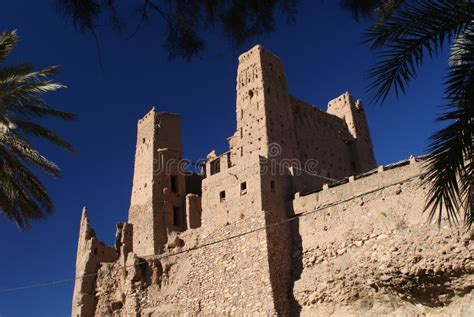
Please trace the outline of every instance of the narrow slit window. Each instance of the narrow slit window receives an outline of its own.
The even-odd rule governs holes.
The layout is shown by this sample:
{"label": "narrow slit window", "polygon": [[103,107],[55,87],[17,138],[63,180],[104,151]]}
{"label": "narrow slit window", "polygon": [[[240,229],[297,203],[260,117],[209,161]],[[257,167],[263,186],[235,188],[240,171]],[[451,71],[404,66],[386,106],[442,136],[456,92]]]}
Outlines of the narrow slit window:
{"label": "narrow slit window", "polygon": [[275,182],[272,180],[270,183],[270,189],[272,193],[275,193]]}
{"label": "narrow slit window", "polygon": [[231,153],[229,153],[231,152],[227,153],[227,167],[230,168],[232,167]]}
{"label": "narrow slit window", "polygon": [[179,207],[173,207],[173,225],[176,227],[181,228],[181,212]]}
{"label": "narrow slit window", "polygon": [[219,194],[219,196],[220,202],[224,202],[226,197],[226,195],[225,191],[221,191]]}
{"label": "narrow slit window", "polygon": [[240,191],[241,195],[245,195],[247,192],[247,187],[246,182],[242,182],[240,185]]}
{"label": "narrow slit window", "polygon": [[177,193],[178,191],[178,177],[176,175],[172,175],[171,178],[171,190],[173,193]]}

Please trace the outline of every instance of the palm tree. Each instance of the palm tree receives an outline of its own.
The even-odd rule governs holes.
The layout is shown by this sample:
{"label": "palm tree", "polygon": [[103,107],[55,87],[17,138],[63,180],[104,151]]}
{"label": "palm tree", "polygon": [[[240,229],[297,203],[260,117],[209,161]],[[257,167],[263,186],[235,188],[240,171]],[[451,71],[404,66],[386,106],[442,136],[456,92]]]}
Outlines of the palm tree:
{"label": "palm tree", "polygon": [[464,218],[466,226],[471,226],[474,220],[473,201],[473,151],[472,153],[474,122],[474,4],[467,0],[342,0],[343,7],[351,11],[356,19],[363,17],[372,19],[373,25],[365,32],[364,41],[371,44],[371,48],[379,53],[379,60],[369,73],[370,83],[368,88],[374,92],[374,100],[382,103],[390,92],[394,91],[397,96],[404,92],[410,81],[416,78],[417,72],[422,65],[425,57],[433,58],[450,44],[450,52],[448,73],[445,82],[445,104],[441,107],[445,110],[436,120],[446,124],[444,128],[432,135],[428,148],[430,154],[427,161],[427,169],[424,182],[429,186],[426,208],[429,212],[430,220],[436,216],[439,224],[445,211],[449,221],[458,222],[458,212],[464,209]]}
{"label": "palm tree", "polygon": [[55,110],[51,107],[41,98],[42,94],[58,90],[65,87],[48,79],[58,71],[58,66],[50,67],[37,71],[28,63],[5,67],[4,62],[18,42],[18,38],[15,31],[0,33],[0,211],[6,218],[15,223],[22,229],[29,228],[31,220],[43,218],[53,210],[53,202],[47,190],[40,180],[36,177],[30,168],[34,167],[48,175],[55,177],[60,176],[61,172],[58,166],[43,156],[27,138],[37,136],[73,153],[73,149],[70,144],[47,128],[35,121],[41,118],[59,118],[65,120],[75,120],[75,114]]}

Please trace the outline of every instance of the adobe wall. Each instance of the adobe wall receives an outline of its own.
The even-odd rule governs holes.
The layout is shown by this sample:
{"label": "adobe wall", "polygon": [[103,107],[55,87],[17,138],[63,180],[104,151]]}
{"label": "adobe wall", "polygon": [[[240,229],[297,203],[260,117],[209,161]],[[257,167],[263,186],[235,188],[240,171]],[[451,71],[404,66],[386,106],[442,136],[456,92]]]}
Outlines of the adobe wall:
{"label": "adobe wall", "polygon": [[142,259],[128,258],[126,270],[115,264],[108,264],[101,267],[98,278],[99,292],[96,316],[114,315],[123,316],[180,316],[191,313],[196,316],[223,315],[227,314],[240,315],[252,313],[263,316],[276,314],[269,274],[266,237],[264,230],[230,240],[224,240],[234,232],[243,232],[263,225],[264,221],[247,218],[215,230],[204,237],[188,231],[180,237],[185,241],[185,247],[168,250],[163,256],[189,248],[223,239],[221,243],[209,246],[187,253],[156,261],[150,260],[142,265]]}
{"label": "adobe wall", "polygon": [[[122,252],[119,259],[112,263],[100,263],[96,286],[96,316],[179,316],[192,313],[197,316],[224,315],[287,316],[290,312],[304,316],[343,316],[352,315],[377,316],[395,313],[414,314],[421,310],[428,314],[448,312],[462,316],[462,311],[468,311],[471,304],[474,267],[470,264],[474,250],[471,237],[456,229],[429,225],[421,215],[425,190],[420,184],[421,163],[414,160],[355,179],[343,184],[305,195],[297,194],[293,202],[288,191],[291,185],[291,176],[268,173],[270,161],[260,158],[247,165],[238,175],[259,175],[259,182],[249,183],[261,188],[261,208],[247,209],[243,204],[244,217],[214,219],[218,222],[227,221],[224,225],[212,225],[212,215],[219,216],[217,207],[207,214],[207,225],[181,233],[175,239],[181,243],[169,244],[164,254],[143,259],[130,252],[127,256]],[[228,199],[241,194],[237,179],[230,187],[237,190]],[[325,206],[329,207],[304,216],[303,214]],[[212,178],[224,183],[227,175]],[[211,194],[209,204],[219,206]],[[294,221],[282,222],[295,215]],[[252,196],[250,185],[246,195]]]}
{"label": "adobe wall", "polygon": [[[202,186],[202,224],[203,230],[212,230],[216,227],[222,227],[235,222],[246,217],[253,217],[258,210],[262,210],[262,196],[260,192],[260,159],[258,155],[253,155],[245,161],[233,167],[203,179]],[[246,183],[246,190],[241,192],[241,184]],[[221,194],[225,194],[225,198],[221,199]]]}
{"label": "adobe wall", "polygon": [[318,163],[318,171],[320,175],[335,179],[340,179],[354,174],[351,163],[353,159],[351,154],[349,142],[353,142],[353,137],[349,134],[345,122],[338,117],[327,113],[313,107],[294,97],[291,97],[291,106],[296,128],[296,144],[299,150],[299,157],[301,162],[305,162],[309,159],[317,159]]}
{"label": "adobe wall", "polygon": [[[141,258],[131,253],[123,260],[101,266],[97,279],[98,299],[96,315],[153,316],[183,315],[190,312],[204,316],[229,314],[233,315],[252,314],[259,316],[289,315],[289,284],[291,277],[291,238],[288,224],[274,225],[288,218],[290,175],[274,175],[260,171],[269,170],[268,161],[256,155],[245,164],[241,164],[205,180],[203,187],[203,222],[201,227],[180,233],[176,238],[179,243],[168,243],[165,253],[152,257]],[[219,200],[219,184],[227,190],[226,199],[229,205]],[[240,185],[243,180],[247,183],[247,191],[242,193]],[[238,172],[239,180],[231,175],[231,171]],[[182,254],[178,253],[194,248],[198,249]],[[273,226],[269,229],[263,230],[265,226]],[[197,196],[187,195],[194,200]]]}
{"label": "adobe wall", "polygon": [[[300,237],[294,246],[293,263],[296,279],[293,291],[297,307],[302,316],[327,315],[335,316],[354,315],[378,316],[396,312],[412,315],[423,311],[430,314],[443,310],[445,306],[469,293],[474,287],[472,256],[474,249],[471,236],[461,228],[450,228],[445,223],[440,230],[436,225],[426,223],[426,214],[422,213],[427,190],[421,180],[422,163],[411,159],[410,164],[378,172],[335,187],[328,187],[321,191],[304,196],[297,196],[293,203],[294,212],[301,215],[308,212],[315,212],[298,218],[297,226]],[[456,316],[463,309],[458,306]],[[414,303],[421,303],[417,308]]]}

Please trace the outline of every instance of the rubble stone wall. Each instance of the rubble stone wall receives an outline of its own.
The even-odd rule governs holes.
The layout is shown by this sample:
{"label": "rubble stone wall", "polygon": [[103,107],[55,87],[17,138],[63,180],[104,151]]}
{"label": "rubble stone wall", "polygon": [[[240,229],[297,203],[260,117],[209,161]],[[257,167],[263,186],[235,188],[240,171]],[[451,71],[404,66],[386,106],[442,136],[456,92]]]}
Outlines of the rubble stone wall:
{"label": "rubble stone wall", "polygon": [[427,313],[433,313],[469,293],[474,287],[472,256],[474,251],[471,235],[462,228],[451,228],[445,224],[440,228],[427,222],[426,214],[422,213],[427,189],[421,180],[422,164],[412,159],[408,165],[386,170],[379,169],[378,173],[308,195],[295,198],[293,206],[295,213],[301,215],[296,226],[301,239],[294,239],[293,263],[295,282],[293,290],[296,308],[303,316],[322,315],[376,315],[400,312],[413,316],[420,307]]}

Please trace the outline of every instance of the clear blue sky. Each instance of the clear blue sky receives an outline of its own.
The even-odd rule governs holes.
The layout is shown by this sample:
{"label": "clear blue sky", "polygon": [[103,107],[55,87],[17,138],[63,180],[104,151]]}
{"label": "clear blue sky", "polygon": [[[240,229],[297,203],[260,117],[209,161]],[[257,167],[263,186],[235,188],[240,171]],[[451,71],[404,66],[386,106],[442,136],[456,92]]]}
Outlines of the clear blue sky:
{"label": "clear blue sky", "polygon": [[[295,25],[279,24],[275,33],[236,50],[217,31],[207,35],[207,47],[201,56],[190,63],[181,60],[169,61],[162,47],[162,32],[157,24],[145,28],[129,41],[105,27],[98,31],[104,70],[100,71],[95,44],[92,38],[75,31],[54,9],[52,1],[15,0],[3,2],[0,14],[0,30],[17,29],[22,40],[9,62],[32,61],[38,68],[58,64],[63,68],[58,79],[69,88],[49,96],[47,100],[55,107],[77,113],[80,119],[73,123],[52,123],[54,128],[74,144],[80,154],[75,158],[41,143],[45,153],[62,167],[64,175],[60,180],[48,180],[47,184],[56,202],[55,212],[44,221],[36,222],[28,232],[22,232],[0,216],[0,289],[74,277],[78,228],[82,206],[87,205],[92,224],[103,241],[113,243],[116,222],[126,221],[130,195],[137,121],[154,105],[158,110],[181,113],[185,156],[194,160],[204,156],[214,148],[219,152],[227,149],[226,138],[235,130],[235,80],[238,55],[258,42],[280,57],[284,62],[291,93],[301,99],[325,109],[327,102],[347,90],[357,98],[369,101],[371,96],[364,91],[367,84],[365,76],[374,58],[366,46],[359,44],[364,25],[355,23],[349,14],[341,11],[335,1],[301,1]],[[378,164],[385,164],[424,153],[427,137],[437,128],[433,123],[442,94],[442,78],[447,65],[445,57],[426,64],[418,79],[401,99],[389,98],[383,106],[365,103]],[[54,286],[0,294],[0,316],[69,316],[73,284],[66,283]]]}

